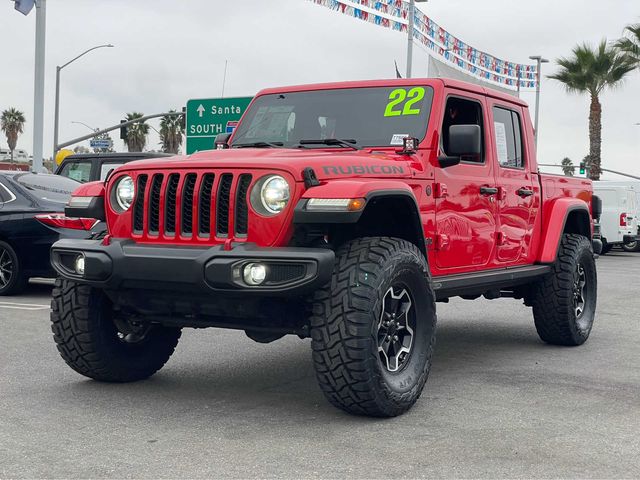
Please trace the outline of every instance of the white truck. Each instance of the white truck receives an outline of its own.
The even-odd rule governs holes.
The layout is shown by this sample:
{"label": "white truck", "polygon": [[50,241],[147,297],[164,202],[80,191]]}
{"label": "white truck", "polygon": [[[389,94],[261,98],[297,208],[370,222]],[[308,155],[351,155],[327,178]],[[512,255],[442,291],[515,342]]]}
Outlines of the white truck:
{"label": "white truck", "polygon": [[602,201],[602,213],[595,225],[595,235],[600,235],[603,245],[601,254],[606,254],[615,246],[619,246],[628,251],[640,251],[639,221],[640,217],[640,182],[624,181],[594,181],[594,192]]}

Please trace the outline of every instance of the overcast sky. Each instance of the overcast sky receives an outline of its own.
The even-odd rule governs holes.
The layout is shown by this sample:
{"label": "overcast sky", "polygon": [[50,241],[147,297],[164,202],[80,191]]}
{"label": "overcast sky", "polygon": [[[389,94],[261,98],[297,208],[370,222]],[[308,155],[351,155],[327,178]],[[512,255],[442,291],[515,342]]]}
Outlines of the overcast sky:
{"label": "overcast sky", "polygon": [[[127,111],[140,111],[148,114],[181,108],[189,98],[216,97],[221,94],[225,58],[229,63],[225,96],[251,96],[264,87],[332,81],[389,78],[394,77],[394,59],[404,73],[406,36],[335,12],[303,0],[48,0],[45,129],[45,156],[51,155],[52,144],[55,68],[91,46],[112,42],[117,48],[94,51],[62,71],[60,141],[88,134],[87,128],[70,122],[79,121],[98,128],[117,123]],[[537,0],[530,2],[510,0],[431,0],[419,7],[447,30],[475,47],[507,60],[526,63],[529,55],[540,54],[552,60],[567,54],[576,43],[618,38],[627,24],[640,22],[640,0]],[[32,153],[34,35],[35,11],[26,17],[13,10],[13,2],[0,1],[1,44],[0,108],[17,107],[26,113],[28,124],[17,145]],[[588,97],[566,94],[558,83],[544,78],[542,85],[539,160],[544,163],[558,163],[567,155],[577,164],[588,152],[587,122]],[[618,90],[603,94],[603,166],[640,175],[640,126],[633,125],[640,122],[640,74],[634,72]],[[426,75],[427,55],[419,45],[414,50],[414,76]],[[149,137],[149,148],[159,148],[156,133]],[[534,93],[525,93],[523,97],[533,108]],[[544,66],[544,74],[557,69],[553,62]],[[116,149],[123,149],[122,143],[116,139]],[[0,146],[6,147],[4,135]]]}

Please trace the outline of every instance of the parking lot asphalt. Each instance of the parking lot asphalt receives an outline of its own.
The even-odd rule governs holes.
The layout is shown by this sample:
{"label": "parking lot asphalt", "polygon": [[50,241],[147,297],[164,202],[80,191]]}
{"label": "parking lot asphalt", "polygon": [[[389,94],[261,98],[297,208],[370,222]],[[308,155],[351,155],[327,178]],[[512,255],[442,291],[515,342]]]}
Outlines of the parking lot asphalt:
{"label": "parking lot asphalt", "polygon": [[177,350],[165,368],[150,380],[127,385],[103,384],[85,379],[68,368],[56,352],[48,322],[49,285],[33,285],[24,296],[0,298],[0,477],[166,478],[237,477],[245,478],[372,477],[509,477],[640,478],[640,254],[617,253],[598,259],[599,283],[598,315],[590,340],[580,348],[546,346],[537,337],[530,310],[512,299],[466,301],[457,299],[438,305],[439,319],[437,347],[431,375],[421,399],[410,412],[398,418],[382,420],[349,416],[328,405],[316,384],[310,356],[310,342],[288,337],[268,345],[255,344],[241,332],[214,329],[185,331]]}

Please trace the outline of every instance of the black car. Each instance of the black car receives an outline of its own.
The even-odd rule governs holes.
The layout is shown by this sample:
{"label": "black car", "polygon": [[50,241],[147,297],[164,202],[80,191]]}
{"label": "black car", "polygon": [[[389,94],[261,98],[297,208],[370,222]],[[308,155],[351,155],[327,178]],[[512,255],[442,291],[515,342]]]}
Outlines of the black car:
{"label": "black car", "polygon": [[115,153],[93,154],[76,154],[68,156],[64,160],[56,170],[55,174],[67,177],[83,183],[100,180],[104,180],[110,171],[126,163],[136,160],[151,159],[172,156],[171,154],[146,152],[139,152],[137,153]]}
{"label": "black car", "polygon": [[87,238],[91,233],[91,229],[97,226],[98,221],[91,219],[74,219],[65,217],[62,212],[72,193],[81,184],[71,179],[54,175],[11,171],[0,171],[0,295],[18,294],[26,285],[30,277],[51,277],[55,276],[49,260],[49,251],[52,244],[60,238]]}

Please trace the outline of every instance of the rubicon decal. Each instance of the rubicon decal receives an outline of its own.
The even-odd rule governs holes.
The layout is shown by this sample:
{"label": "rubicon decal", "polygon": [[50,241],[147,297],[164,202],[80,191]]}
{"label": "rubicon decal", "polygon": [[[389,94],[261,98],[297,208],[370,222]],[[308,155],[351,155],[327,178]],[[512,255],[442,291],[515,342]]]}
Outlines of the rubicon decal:
{"label": "rubicon decal", "polygon": [[350,166],[322,166],[325,175],[347,175],[370,174],[385,174],[389,175],[398,174],[404,174],[405,170],[402,166],[384,165],[354,165]]}

